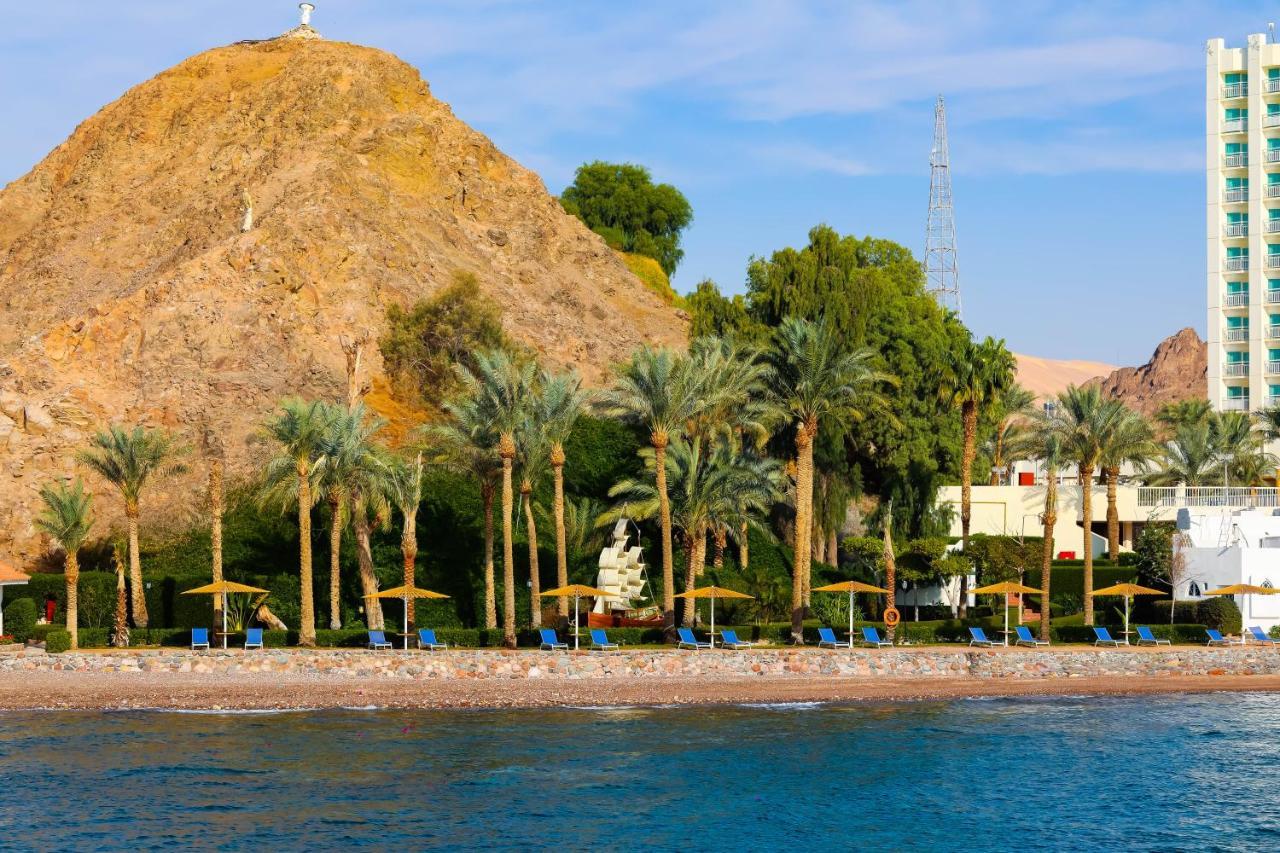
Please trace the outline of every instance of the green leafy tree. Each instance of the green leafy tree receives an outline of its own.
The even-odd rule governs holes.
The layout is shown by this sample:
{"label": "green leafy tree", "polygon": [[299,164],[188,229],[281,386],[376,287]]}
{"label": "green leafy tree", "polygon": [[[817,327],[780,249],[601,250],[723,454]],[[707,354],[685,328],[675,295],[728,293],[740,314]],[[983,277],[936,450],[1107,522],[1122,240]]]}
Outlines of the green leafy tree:
{"label": "green leafy tree", "polygon": [[1139,471],[1145,470],[1152,460],[1159,455],[1159,448],[1154,439],[1154,433],[1149,422],[1141,415],[1127,408],[1119,415],[1113,430],[1108,434],[1100,457],[1107,498],[1108,555],[1111,560],[1118,559],[1120,528],[1117,491],[1121,466],[1129,464]]}
{"label": "green leafy tree", "polygon": [[39,492],[44,508],[35,520],[36,527],[48,536],[56,547],[64,551],[66,598],[66,624],[70,637],[70,649],[78,649],[78,592],[79,570],[78,552],[90,533],[94,522],[92,511],[92,496],[85,492],[83,482],[78,478],[70,485],[64,482],[42,487]]}
{"label": "green leafy tree", "polygon": [[1155,420],[1162,428],[1166,437],[1173,435],[1181,428],[1206,424],[1211,412],[1211,406],[1207,399],[1201,398],[1190,398],[1164,404],[1156,414]]}
{"label": "green leafy tree", "polygon": [[654,184],[647,168],[633,164],[616,164],[597,161],[579,167],[572,184],[563,191],[560,201],[567,212],[583,221],[586,226],[602,236],[613,248],[655,258],[669,277],[673,274],[684,254],[680,246],[681,234],[693,220],[692,208],[686,198],[670,184]]}
{"label": "green leafy tree", "polygon": [[695,339],[712,336],[722,338],[731,337],[760,346],[768,345],[770,335],[769,327],[751,316],[744,295],[724,296],[713,281],[706,279],[697,284],[694,291],[686,298],[686,305],[691,317],[690,338]]}

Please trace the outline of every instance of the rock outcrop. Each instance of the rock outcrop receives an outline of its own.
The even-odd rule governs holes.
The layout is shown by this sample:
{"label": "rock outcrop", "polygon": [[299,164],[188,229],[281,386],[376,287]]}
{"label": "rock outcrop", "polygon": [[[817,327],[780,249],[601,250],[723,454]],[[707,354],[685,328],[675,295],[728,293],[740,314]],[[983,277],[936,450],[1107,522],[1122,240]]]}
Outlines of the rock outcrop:
{"label": "rock outcrop", "polygon": [[[387,307],[430,296],[460,271],[475,273],[483,293],[500,305],[508,333],[538,351],[549,365],[576,367],[592,382],[640,343],[683,344],[688,319],[642,285],[600,238],[565,213],[539,180],[454,116],[413,68],[381,50],[316,39],[289,38],[226,46],[196,56],[136,87],[84,123],[29,173],[0,191],[0,499],[0,559],[30,557],[40,548],[30,524],[41,483],[74,472],[74,454],[90,433],[111,421],[171,428],[195,447],[204,428],[222,435],[232,477],[254,465],[253,433],[280,398],[289,395],[345,398],[345,364],[339,336],[378,338]],[[142,508],[153,519],[179,520],[201,500],[204,467],[195,455],[189,476],[151,488]],[[104,534],[118,500],[94,480]],[[365,358],[368,380],[378,386],[383,365],[374,346]]]}
{"label": "rock outcrop", "polygon": [[1193,397],[1203,398],[1207,392],[1207,348],[1194,329],[1188,327],[1181,330],[1159,344],[1150,360],[1142,366],[1119,368],[1100,380],[1101,390],[1108,396],[1121,399],[1132,408],[1147,415],[1153,415],[1163,404]]}

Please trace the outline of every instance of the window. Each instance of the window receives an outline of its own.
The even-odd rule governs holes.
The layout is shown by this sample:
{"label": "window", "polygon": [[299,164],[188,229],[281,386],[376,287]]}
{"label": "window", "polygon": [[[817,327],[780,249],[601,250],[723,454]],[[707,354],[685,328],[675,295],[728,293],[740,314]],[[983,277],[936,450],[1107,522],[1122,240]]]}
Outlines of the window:
{"label": "window", "polygon": [[1268,279],[1267,281],[1268,291],[1275,291],[1280,290],[1280,279]]}
{"label": "window", "polygon": [[1267,182],[1268,186],[1272,186],[1280,183],[1280,173],[1268,173],[1267,178],[1268,178]]}
{"label": "window", "polygon": [[[1247,153],[1247,143],[1235,142],[1228,142],[1225,146],[1225,151],[1226,155],[1243,154]],[[1280,143],[1280,138],[1276,138],[1275,142]],[[1270,142],[1274,140],[1267,140]]]}
{"label": "window", "polygon": [[[1247,224],[1248,218],[1248,214],[1244,212],[1227,212],[1227,222],[1233,224]],[[1280,215],[1280,208],[1269,209],[1270,214]]]}
{"label": "window", "polygon": [[1247,189],[1247,178],[1241,177],[1228,177],[1226,180],[1226,189]]}
{"label": "window", "polygon": [[1239,351],[1227,351],[1227,362],[1232,364],[1241,363],[1247,363],[1247,353]]}
{"label": "window", "polygon": [[1228,394],[1228,398],[1233,399],[1243,399],[1247,397],[1247,387],[1241,386],[1230,386],[1227,388]]}
{"label": "window", "polygon": [[1268,361],[1280,361],[1280,349],[1268,349]]}
{"label": "window", "polygon": [[1267,115],[1269,116],[1280,115],[1280,103],[1267,103]]}
{"label": "window", "polygon": [[[1240,72],[1232,72],[1225,75],[1225,83],[1228,85],[1243,83],[1247,82],[1247,74]],[[1271,69],[1273,70],[1280,71],[1280,69]]]}
{"label": "window", "polygon": [[1247,247],[1227,247],[1227,258],[1247,257],[1248,251]]}
{"label": "window", "polygon": [[1280,137],[1275,138],[1267,138],[1267,146],[1268,150],[1280,150]]}
{"label": "window", "polygon": [[1269,385],[1269,396],[1275,397],[1280,396],[1280,385]]}
{"label": "window", "polygon": [[1243,328],[1247,326],[1247,319],[1243,317],[1233,316],[1229,316],[1227,319],[1227,324],[1228,328]]}
{"label": "window", "polygon": [[1239,293],[1248,293],[1248,286],[1247,282],[1232,281],[1227,283],[1227,292],[1232,294]]}
{"label": "window", "polygon": [[1268,79],[1280,79],[1280,67],[1267,68],[1267,73]]}
{"label": "window", "polygon": [[1225,120],[1229,122],[1237,120],[1247,120],[1248,112],[1246,108],[1227,108],[1225,111]]}
{"label": "window", "polygon": [[1194,580],[1189,582],[1187,595],[1190,597],[1202,597],[1201,589],[1198,583]]}

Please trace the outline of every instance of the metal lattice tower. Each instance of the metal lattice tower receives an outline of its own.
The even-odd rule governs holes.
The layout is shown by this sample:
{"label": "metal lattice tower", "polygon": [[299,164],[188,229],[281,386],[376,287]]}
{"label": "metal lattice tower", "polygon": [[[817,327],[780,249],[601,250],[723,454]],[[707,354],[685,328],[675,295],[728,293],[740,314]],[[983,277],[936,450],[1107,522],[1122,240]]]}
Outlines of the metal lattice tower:
{"label": "metal lattice tower", "polygon": [[956,235],[948,150],[944,98],[939,94],[935,108],[935,124],[933,144],[930,156],[931,176],[925,254],[926,288],[942,306],[955,312],[959,317],[962,313],[958,274]]}

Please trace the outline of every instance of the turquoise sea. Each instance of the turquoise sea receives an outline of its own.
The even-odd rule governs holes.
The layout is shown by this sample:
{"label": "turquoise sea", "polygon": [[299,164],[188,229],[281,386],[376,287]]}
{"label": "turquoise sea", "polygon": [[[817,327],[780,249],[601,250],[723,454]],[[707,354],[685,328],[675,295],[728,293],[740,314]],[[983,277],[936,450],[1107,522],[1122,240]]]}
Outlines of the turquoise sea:
{"label": "turquoise sea", "polygon": [[405,712],[362,710],[282,713],[46,712],[0,714],[0,847],[30,849],[525,849],[880,850],[1280,850],[1280,694],[1217,694],[1192,696],[1001,699],[875,704]]}

